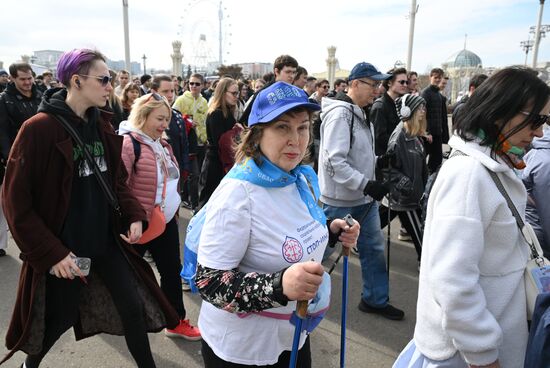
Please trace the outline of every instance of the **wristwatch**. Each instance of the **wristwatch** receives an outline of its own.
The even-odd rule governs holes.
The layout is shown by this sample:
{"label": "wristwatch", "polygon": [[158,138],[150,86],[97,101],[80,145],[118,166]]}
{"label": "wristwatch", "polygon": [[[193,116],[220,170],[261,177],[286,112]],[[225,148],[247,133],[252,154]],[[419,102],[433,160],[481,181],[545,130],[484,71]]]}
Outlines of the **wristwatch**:
{"label": "wristwatch", "polygon": [[289,300],[283,292],[282,278],[284,273],[287,269],[288,268],[286,268],[281,271],[275,273],[273,279],[272,285],[273,289],[273,300],[277,302],[282,305],[286,306]]}

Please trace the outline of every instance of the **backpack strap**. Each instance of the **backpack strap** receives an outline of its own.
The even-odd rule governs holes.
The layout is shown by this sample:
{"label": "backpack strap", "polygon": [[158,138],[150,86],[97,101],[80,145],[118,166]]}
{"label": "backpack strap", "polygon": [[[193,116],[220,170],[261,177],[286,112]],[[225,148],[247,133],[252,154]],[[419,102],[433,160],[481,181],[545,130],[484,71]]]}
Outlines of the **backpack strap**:
{"label": "backpack strap", "polygon": [[353,140],[353,133],[354,125],[355,115],[353,111],[353,109],[349,109],[352,115],[352,118],[350,126],[350,149],[351,151]]}
{"label": "backpack strap", "polygon": [[134,158],[133,168],[134,172],[137,171],[137,167],[136,164],[140,157],[141,153],[141,145],[139,141],[129,132],[128,132],[124,134],[127,135],[129,135],[131,139],[132,142],[135,159]]}

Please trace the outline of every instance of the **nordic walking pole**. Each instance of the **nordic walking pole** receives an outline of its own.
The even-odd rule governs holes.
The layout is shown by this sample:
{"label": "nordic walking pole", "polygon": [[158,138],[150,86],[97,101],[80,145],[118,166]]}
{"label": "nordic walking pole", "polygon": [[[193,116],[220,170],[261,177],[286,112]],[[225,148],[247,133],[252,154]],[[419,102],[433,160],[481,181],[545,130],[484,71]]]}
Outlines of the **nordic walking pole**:
{"label": "nordic walking pole", "polygon": [[[364,214],[362,215],[358,221],[359,225],[363,223],[363,221],[370,211],[370,210],[375,202],[374,198],[369,204]],[[334,270],[336,266],[340,260],[343,255],[343,253],[341,252],[331,266],[328,272],[326,272],[330,275]]]}
{"label": "nordic walking pole", "polygon": [[391,221],[391,209],[389,195],[388,196],[388,210],[387,237],[387,272],[388,280],[389,282],[390,268],[390,246],[391,242],[390,241]]}
{"label": "nordic walking pole", "polygon": [[299,346],[300,338],[302,330],[302,325],[303,321],[306,317],[308,306],[308,300],[304,301],[298,301],[296,306],[296,310],[295,312],[297,317],[293,340],[293,344],[291,353],[290,362],[289,368],[296,368]]}
{"label": "nordic walking pole", "polygon": [[[348,260],[350,253],[350,249],[342,244],[342,253],[344,258],[343,263],[342,290],[342,302],[341,325],[341,340],[340,363],[340,368],[345,368],[345,356],[346,334],[347,307],[348,295]],[[344,217],[344,219],[350,228],[354,225],[354,221],[351,215],[349,214]]]}

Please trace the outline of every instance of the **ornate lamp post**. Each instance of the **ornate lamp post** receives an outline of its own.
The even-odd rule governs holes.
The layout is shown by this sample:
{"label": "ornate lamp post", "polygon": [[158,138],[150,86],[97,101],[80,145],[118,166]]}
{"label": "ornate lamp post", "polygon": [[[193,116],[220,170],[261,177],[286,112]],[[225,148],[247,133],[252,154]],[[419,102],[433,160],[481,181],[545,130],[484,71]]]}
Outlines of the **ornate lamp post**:
{"label": "ornate lamp post", "polygon": [[529,51],[533,48],[534,44],[534,40],[532,40],[528,39],[528,40],[520,42],[520,48],[521,46],[525,53],[525,60],[524,65],[527,66],[527,60]]}

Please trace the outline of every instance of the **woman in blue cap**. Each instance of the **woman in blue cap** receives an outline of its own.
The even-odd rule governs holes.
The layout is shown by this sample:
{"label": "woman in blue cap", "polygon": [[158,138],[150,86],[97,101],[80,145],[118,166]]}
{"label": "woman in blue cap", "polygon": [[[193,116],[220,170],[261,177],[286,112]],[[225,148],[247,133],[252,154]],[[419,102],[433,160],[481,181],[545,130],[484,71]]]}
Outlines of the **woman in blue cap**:
{"label": "woman in blue cap", "polygon": [[[329,289],[327,277],[320,263],[327,243],[339,239],[347,248],[355,245],[359,231],[359,225],[348,226],[343,219],[327,220],[317,202],[319,192],[316,175],[310,166],[301,165],[311,141],[311,121],[313,112],[319,109],[318,105],[310,103],[303,90],[283,82],[278,82],[260,92],[254,102],[248,124],[236,153],[236,164],[223,179],[206,206],[206,216],[200,239],[196,282],[203,299],[199,320],[199,325],[203,335],[203,357],[206,367],[238,367],[255,366],[288,367],[294,329],[290,321],[297,300],[312,300],[320,289]],[[311,356],[307,331],[301,335],[298,367],[311,367]]]}

